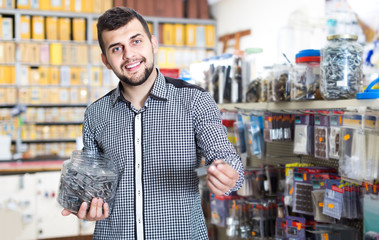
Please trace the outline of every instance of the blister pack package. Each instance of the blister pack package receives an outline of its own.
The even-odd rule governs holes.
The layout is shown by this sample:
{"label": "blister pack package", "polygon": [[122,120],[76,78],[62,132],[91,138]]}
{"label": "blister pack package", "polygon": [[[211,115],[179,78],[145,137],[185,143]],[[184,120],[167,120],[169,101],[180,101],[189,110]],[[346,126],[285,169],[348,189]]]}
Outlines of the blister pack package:
{"label": "blister pack package", "polygon": [[364,177],[364,180],[372,184],[375,179],[378,179],[379,157],[379,150],[378,146],[379,142],[379,115],[374,113],[366,113],[364,116],[364,122],[363,120],[366,146],[366,169]]}
{"label": "blister pack package", "polygon": [[361,125],[362,123],[362,115],[358,114],[346,114],[345,112],[343,126],[341,129],[341,155],[339,161],[339,173],[342,178],[349,179],[355,181],[360,182],[364,180],[365,172],[367,168],[366,165],[366,139]]}
{"label": "blister pack package", "polygon": [[341,111],[333,111],[329,119],[329,126],[330,124],[329,131],[329,158],[335,159],[339,159],[340,154],[340,138],[341,140],[340,133],[343,121],[343,112]]}
{"label": "blister pack package", "polygon": [[318,111],[314,118],[314,156],[317,158],[325,159],[329,159],[329,118],[328,114],[330,114],[330,112],[326,111]]}
{"label": "blister pack package", "polygon": [[344,183],[344,181],[340,180],[326,180],[326,185],[324,201],[323,214],[327,215],[334,218],[339,219],[341,218],[343,205]]}
{"label": "blister pack package", "polygon": [[298,154],[311,155],[313,154],[314,137],[313,120],[313,115],[311,114],[306,114],[302,115],[296,115],[295,118],[294,142],[294,153]]}

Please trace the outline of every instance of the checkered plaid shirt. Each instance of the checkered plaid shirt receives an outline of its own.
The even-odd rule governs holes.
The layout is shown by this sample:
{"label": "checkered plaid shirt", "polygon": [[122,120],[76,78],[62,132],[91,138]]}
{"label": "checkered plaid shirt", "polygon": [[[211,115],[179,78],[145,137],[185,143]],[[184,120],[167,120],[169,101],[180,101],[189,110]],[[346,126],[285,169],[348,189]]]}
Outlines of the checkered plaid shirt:
{"label": "checkered plaid shirt", "polygon": [[206,226],[201,206],[198,186],[199,180],[194,170],[201,165],[201,155],[205,157],[207,165],[216,159],[223,159],[237,171],[240,177],[235,187],[228,192],[236,190],[243,184],[243,167],[241,161],[234,148],[226,137],[225,127],[221,123],[220,112],[215,102],[208,92],[194,85],[189,84],[184,81],[165,77],[158,71],[158,75],[154,85],[143,107],[139,110],[135,109],[120,93],[121,84],[116,88],[89,106],[86,111],[83,127],[84,149],[105,152],[115,163],[120,176],[117,191],[112,209],[108,218],[97,222],[93,239],[107,239],[112,240],[123,239],[152,239],[161,240],[208,239]]}

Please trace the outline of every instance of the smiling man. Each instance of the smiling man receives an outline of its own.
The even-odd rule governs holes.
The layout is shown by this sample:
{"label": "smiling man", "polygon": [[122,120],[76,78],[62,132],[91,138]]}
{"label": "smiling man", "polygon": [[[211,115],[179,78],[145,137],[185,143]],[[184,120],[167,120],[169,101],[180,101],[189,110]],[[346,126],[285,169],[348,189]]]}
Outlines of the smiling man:
{"label": "smiling man", "polygon": [[[200,166],[202,155],[206,160],[206,164],[211,166],[207,171],[207,184],[211,192],[217,195],[228,194],[241,186],[243,181],[243,167],[240,158],[227,138],[225,129],[222,125],[219,111],[216,104],[209,93],[198,87],[187,83],[181,80],[164,77],[154,65],[154,57],[158,50],[157,39],[150,34],[147,24],[141,15],[129,8],[116,7],[105,12],[98,20],[98,38],[102,53],[102,60],[106,67],[114,72],[120,80],[118,87],[90,105],[85,112],[83,127],[84,151],[92,151],[106,153],[115,163],[120,176],[116,195],[111,207],[101,199],[95,198],[91,201],[89,211],[86,211],[88,203],[84,202],[77,214],[78,218],[90,221],[97,221],[93,239],[107,239],[111,240],[122,239],[195,239],[208,239],[206,227],[200,201],[199,180],[194,170]],[[65,208],[61,214],[66,216],[71,213]]]}

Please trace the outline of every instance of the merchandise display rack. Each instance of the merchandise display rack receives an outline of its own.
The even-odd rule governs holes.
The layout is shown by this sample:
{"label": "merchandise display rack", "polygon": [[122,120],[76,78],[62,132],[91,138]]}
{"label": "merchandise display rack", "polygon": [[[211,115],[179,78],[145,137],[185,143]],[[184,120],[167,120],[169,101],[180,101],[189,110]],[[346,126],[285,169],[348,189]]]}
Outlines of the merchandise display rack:
{"label": "merchandise display rack", "polygon": [[[23,104],[18,96],[17,102],[10,104],[0,104],[0,109],[8,108],[10,109],[18,105],[23,105],[29,108],[85,108],[92,102],[95,89],[101,86],[93,86],[93,77],[91,73],[93,67],[98,67],[100,70],[105,68],[101,63],[94,61],[95,57],[91,46],[98,44],[98,41],[93,39],[93,25],[101,14],[95,13],[83,13],[59,11],[29,10],[31,9],[0,9],[0,14],[4,17],[9,17],[13,19],[13,39],[1,39],[0,42],[15,42],[15,62],[8,62],[0,64],[2,66],[14,66],[15,70],[15,84],[0,85],[3,88],[15,88],[17,92],[20,89],[29,89],[33,88],[48,89],[67,87],[74,88],[82,88],[87,90],[87,96],[88,100],[84,103],[51,104],[42,102],[39,104],[30,104],[32,103]],[[69,40],[65,41],[59,40],[50,40],[46,39],[42,40],[31,39],[21,39],[21,16],[37,16],[48,17],[67,18],[72,19],[76,18],[85,19],[85,41],[79,41]],[[20,44],[30,44],[51,44],[58,43],[64,46],[73,45],[84,45],[88,46],[88,59],[87,64],[82,64],[72,63],[57,65],[49,63],[45,63],[21,62],[21,51]],[[88,84],[80,85],[64,86],[60,84],[56,85],[50,85],[22,84],[21,75],[21,71],[22,67],[61,67],[59,66],[78,67],[86,69],[88,76]],[[187,24],[212,25],[216,28],[216,21],[212,19],[197,19],[147,16],[145,19],[148,23],[151,23],[154,35],[159,39],[159,28],[160,24],[168,23],[173,24]],[[27,140],[13,139],[12,144],[16,144],[16,152],[19,153],[21,144],[48,143],[58,143],[58,140]],[[163,47],[167,47],[175,49],[181,49],[186,48],[194,50],[216,51],[216,45],[212,48],[204,46],[179,46],[159,44]],[[80,125],[80,123],[70,121],[62,123],[38,122],[31,122],[26,120],[24,124],[33,124],[37,126],[66,125]],[[75,139],[62,139],[60,143],[69,142],[75,142]],[[22,134],[17,133],[18,139]],[[109,90],[115,86],[108,86]],[[22,130],[18,129],[19,133]]]}
{"label": "merchandise display rack", "polygon": [[[264,112],[269,112],[287,114],[291,114],[302,113],[306,110],[342,110],[359,112],[379,109],[379,99],[366,100],[348,99],[341,100],[325,100],[293,102],[281,102],[259,103],[236,103],[218,104],[219,108],[231,111],[237,111],[248,114],[263,115]],[[260,167],[266,165],[283,166],[286,164],[296,162],[313,164],[316,166],[336,168],[338,172],[339,164],[339,159],[322,159],[309,155],[301,155],[293,153],[294,143],[289,141],[275,141],[273,142],[265,142],[266,148],[266,155],[263,160],[256,157],[254,157],[247,159],[246,167]],[[342,219],[339,223],[353,227],[363,234],[363,219],[357,219],[351,220],[347,219]],[[362,235],[359,235],[359,240],[363,239]]]}

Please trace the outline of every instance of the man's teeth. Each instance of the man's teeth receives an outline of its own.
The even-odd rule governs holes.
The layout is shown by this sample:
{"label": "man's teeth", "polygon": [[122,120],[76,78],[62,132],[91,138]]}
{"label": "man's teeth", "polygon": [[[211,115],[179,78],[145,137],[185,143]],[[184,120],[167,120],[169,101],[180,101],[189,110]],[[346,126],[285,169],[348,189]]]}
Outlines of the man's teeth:
{"label": "man's teeth", "polygon": [[132,65],[128,65],[127,68],[132,68],[140,64],[140,62],[138,62]]}

